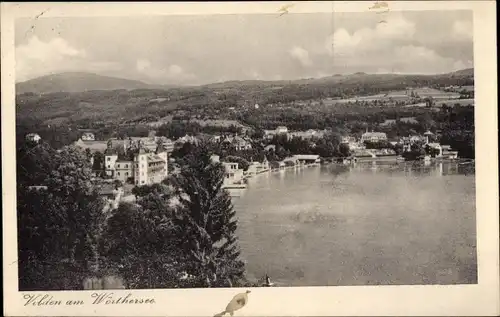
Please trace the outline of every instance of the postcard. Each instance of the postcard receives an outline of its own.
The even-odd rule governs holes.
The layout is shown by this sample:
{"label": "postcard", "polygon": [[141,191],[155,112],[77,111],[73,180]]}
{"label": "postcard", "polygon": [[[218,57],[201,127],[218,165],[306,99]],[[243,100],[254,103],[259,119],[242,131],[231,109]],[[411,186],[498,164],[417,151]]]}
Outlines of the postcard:
{"label": "postcard", "polygon": [[1,31],[4,312],[6,316],[490,316],[499,315],[499,221],[495,3],[491,1],[400,1],[268,2],[77,3],[2,3]]}

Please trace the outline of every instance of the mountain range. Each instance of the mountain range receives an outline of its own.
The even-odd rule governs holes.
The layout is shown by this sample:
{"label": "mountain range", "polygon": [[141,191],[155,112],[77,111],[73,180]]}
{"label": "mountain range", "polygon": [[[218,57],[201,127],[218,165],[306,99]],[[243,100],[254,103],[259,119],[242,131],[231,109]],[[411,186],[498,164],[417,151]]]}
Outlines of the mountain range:
{"label": "mountain range", "polygon": [[[31,93],[42,94],[60,92],[80,92],[96,90],[117,90],[122,89],[126,90],[145,89],[167,89],[179,87],[174,85],[155,85],[135,80],[106,76],[83,72],[65,72],[43,76],[18,83],[16,83],[16,94]],[[277,85],[281,86],[293,84],[299,85],[308,84],[318,84],[322,85],[329,84],[368,84],[372,82],[390,82],[394,81],[403,82],[409,82],[417,80],[434,79],[439,79],[466,78],[473,79],[474,75],[474,70],[471,68],[445,74],[427,75],[383,74],[374,74],[358,73],[347,75],[335,75],[326,77],[291,80],[270,81],[254,80],[232,81],[202,85],[207,88],[235,88],[249,86],[273,86]]]}

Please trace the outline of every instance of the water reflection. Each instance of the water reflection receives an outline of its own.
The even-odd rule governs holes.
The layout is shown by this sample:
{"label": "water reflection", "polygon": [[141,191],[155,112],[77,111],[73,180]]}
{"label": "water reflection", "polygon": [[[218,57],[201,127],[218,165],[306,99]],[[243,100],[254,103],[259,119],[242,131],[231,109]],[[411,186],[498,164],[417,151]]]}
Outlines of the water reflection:
{"label": "water reflection", "polygon": [[474,165],[444,162],[432,162],[428,165],[406,162],[402,163],[358,163],[354,165],[333,165],[300,169],[260,175],[250,180],[244,195],[233,200],[239,219],[239,233],[242,255],[247,262],[248,277],[258,279],[267,273],[277,282],[283,285],[301,286],[308,285],[431,284],[476,283],[475,228],[475,190]]}

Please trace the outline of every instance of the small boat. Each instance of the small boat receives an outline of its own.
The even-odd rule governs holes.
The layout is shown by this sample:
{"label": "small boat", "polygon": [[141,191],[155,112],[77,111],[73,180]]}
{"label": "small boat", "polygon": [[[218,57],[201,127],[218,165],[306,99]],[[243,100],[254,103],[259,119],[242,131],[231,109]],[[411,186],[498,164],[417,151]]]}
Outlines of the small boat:
{"label": "small boat", "polygon": [[272,282],[271,282],[270,278],[266,273],[265,277],[265,281],[263,285],[262,283],[262,286],[267,287],[272,287],[276,285]]}
{"label": "small boat", "polygon": [[243,183],[244,184],[239,183],[241,184],[233,183],[235,184],[229,184],[221,186],[226,189],[243,189],[247,188],[247,185]]}

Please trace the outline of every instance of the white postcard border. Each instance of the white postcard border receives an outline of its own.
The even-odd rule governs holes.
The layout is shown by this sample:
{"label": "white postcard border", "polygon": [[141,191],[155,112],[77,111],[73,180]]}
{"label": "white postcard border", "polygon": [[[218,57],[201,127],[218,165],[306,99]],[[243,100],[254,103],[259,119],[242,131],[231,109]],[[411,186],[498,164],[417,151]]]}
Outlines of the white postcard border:
{"label": "white postcard border", "polygon": [[[479,284],[454,286],[368,286],[334,287],[260,288],[254,288],[249,296],[249,303],[235,316],[360,316],[404,315],[433,316],[473,315],[482,316],[499,314],[499,299],[498,180],[496,46],[496,10],[494,1],[424,1],[394,2],[390,1],[390,10],[446,10],[469,9],[474,11],[474,56],[476,103],[476,186],[478,273]],[[170,14],[235,14],[263,13],[276,14],[278,8],[291,2],[246,3],[17,3],[2,3],[1,41],[2,51],[1,93],[2,103],[2,162],[4,298],[4,315],[9,316],[212,316],[224,309],[229,300],[244,289],[143,290],[124,290],[111,292],[124,295],[131,293],[135,297],[154,298],[156,305],[92,305],[91,291],[76,291],[42,292],[62,301],[71,300],[83,300],[87,304],[79,306],[24,306],[24,294],[36,292],[18,292],[15,165],[14,32],[14,17],[34,17],[42,12],[45,17],[79,16],[100,16]],[[321,12],[341,11],[350,12],[367,11],[373,2],[357,2],[296,2],[290,13]]]}

